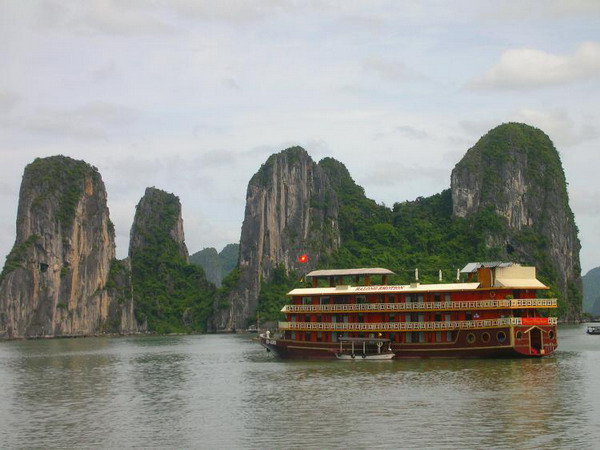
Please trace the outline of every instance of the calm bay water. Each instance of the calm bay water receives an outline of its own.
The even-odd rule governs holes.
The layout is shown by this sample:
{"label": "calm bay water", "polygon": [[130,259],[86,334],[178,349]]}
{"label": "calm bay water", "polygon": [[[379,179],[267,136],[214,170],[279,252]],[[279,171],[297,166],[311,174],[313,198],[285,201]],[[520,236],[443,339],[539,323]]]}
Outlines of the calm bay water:
{"label": "calm bay water", "polygon": [[0,343],[0,447],[5,448],[131,448],[420,448],[424,447],[469,448],[595,448],[600,440],[600,336],[586,336],[583,326],[562,326],[559,330],[559,350],[553,357],[530,360],[433,360],[300,362],[276,360],[246,335],[231,335],[43,340]]}

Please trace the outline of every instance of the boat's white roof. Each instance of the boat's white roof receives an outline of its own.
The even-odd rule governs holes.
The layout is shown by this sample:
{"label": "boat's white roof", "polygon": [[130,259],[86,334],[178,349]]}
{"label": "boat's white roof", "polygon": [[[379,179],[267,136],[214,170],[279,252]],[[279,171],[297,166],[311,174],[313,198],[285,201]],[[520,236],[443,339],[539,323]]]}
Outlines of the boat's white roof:
{"label": "boat's white roof", "polygon": [[383,268],[359,268],[355,269],[342,269],[320,270],[316,270],[311,272],[306,275],[312,277],[320,277],[343,276],[372,275],[391,275],[395,274],[391,270]]}
{"label": "boat's white roof", "polygon": [[472,283],[459,283],[437,284],[392,285],[353,286],[320,287],[316,288],[298,288],[291,291],[286,295],[290,296],[337,295],[380,293],[398,293],[402,292],[413,293],[425,292],[458,291],[473,290],[479,288],[479,282]]}

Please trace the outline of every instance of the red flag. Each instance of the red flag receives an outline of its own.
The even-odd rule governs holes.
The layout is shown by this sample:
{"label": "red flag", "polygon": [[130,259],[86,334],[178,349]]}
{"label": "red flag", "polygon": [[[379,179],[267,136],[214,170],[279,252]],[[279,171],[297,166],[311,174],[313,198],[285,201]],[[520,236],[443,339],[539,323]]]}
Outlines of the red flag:
{"label": "red flag", "polygon": [[308,254],[303,254],[299,256],[298,261],[300,263],[307,263],[308,261]]}

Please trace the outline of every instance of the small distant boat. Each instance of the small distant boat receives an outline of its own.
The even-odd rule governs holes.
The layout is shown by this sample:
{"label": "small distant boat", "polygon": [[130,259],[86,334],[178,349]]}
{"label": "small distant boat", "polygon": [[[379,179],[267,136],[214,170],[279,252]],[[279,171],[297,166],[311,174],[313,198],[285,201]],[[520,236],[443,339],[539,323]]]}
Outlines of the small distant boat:
{"label": "small distant boat", "polygon": [[592,335],[600,335],[600,325],[596,325],[594,326],[588,326],[586,330],[586,333]]}
{"label": "small distant boat", "polygon": [[[339,351],[335,355],[337,359],[344,360],[352,360],[356,359],[361,360],[389,360],[393,359],[395,355],[390,346],[390,339],[357,338],[341,338],[340,341]],[[355,348],[355,344],[362,344],[361,352],[357,353]],[[382,350],[383,345],[387,343],[387,348]]]}

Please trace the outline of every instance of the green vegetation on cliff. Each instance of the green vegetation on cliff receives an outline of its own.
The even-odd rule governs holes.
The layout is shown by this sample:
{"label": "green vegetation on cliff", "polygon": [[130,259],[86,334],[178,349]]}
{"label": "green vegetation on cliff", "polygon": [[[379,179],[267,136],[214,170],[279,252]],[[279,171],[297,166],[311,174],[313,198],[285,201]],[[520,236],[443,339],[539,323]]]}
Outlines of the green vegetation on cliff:
{"label": "green vegetation on cliff", "polygon": [[[206,321],[212,310],[212,303],[215,287],[207,281],[201,267],[188,263],[181,253],[180,244],[173,239],[171,232],[176,226],[180,212],[179,199],[174,195],[155,190],[146,211],[140,211],[139,204],[131,237],[136,236],[142,244],[131,246],[130,253],[136,318],[141,323],[147,322],[149,331],[159,333],[201,332],[206,330]],[[145,220],[138,218],[138,214],[148,214]]]}
{"label": "green vegetation on cliff", "polygon": [[264,164],[262,164],[257,173],[253,177],[250,182],[250,184],[256,184],[262,186],[267,186],[271,181],[273,173],[275,161],[277,161],[278,157],[282,157],[286,158],[288,164],[292,165],[301,159],[302,155],[307,152],[302,147],[296,146],[297,147],[292,147],[270,156]]}
{"label": "green vegetation on cliff", "polygon": [[[483,200],[492,199],[502,191],[503,178],[498,173],[499,168],[520,165],[526,169],[524,174],[538,195],[542,190],[557,190],[560,198],[561,206],[570,212],[568,201],[567,185],[559,154],[549,137],[542,131],[534,127],[519,123],[506,123],[491,130],[482,137],[467,153],[457,165],[457,169],[465,168],[474,173],[483,173],[480,196]],[[520,162],[514,159],[518,156],[524,159]],[[518,152],[512,151],[519,148]]]}
{"label": "green vegetation on cliff", "polygon": [[[37,158],[26,167],[24,177],[39,186],[39,195],[33,199],[32,208],[40,207],[51,197],[59,207],[57,217],[65,234],[69,231],[75,217],[75,210],[84,192],[87,178],[92,182],[96,182],[100,175],[95,167],[81,160],[75,160],[69,157],[60,155],[44,158]],[[31,186],[23,185],[24,189],[31,189]]]}
{"label": "green vegetation on cliff", "polygon": [[121,328],[122,308],[131,300],[132,296],[131,273],[126,260],[121,260],[113,259],[111,262],[109,273],[105,288],[109,293],[110,297],[116,301],[110,303],[107,319],[101,325],[102,332],[118,333]]}
{"label": "green vegetation on cliff", "polygon": [[240,278],[241,271],[239,267],[235,267],[227,276],[226,275],[222,281],[221,287],[218,288],[215,293],[214,298],[213,310],[216,311],[230,307],[229,296],[234,290],[237,286]]}
{"label": "green vegetation on cliff", "polygon": [[343,164],[330,158],[325,158],[319,164],[331,179],[339,201],[339,216],[342,244],[340,248],[321,263],[323,267],[337,268],[382,266],[394,270],[398,275],[396,282],[409,282],[416,266],[421,268],[422,277],[433,279],[438,276],[438,270],[459,267],[476,256],[480,259],[492,256],[480,236],[479,229],[489,226],[500,226],[502,221],[486,212],[472,221],[452,219],[452,202],[450,189],[428,198],[419,198],[411,202],[395,203],[392,210],[365,197],[363,188],[356,184]]}
{"label": "green vegetation on cliff", "polygon": [[7,274],[11,272],[20,267],[24,266],[26,254],[27,250],[35,244],[39,240],[39,236],[35,235],[31,235],[23,242],[15,245],[7,257],[2,271],[0,275],[0,283]]}
{"label": "green vegetation on cliff", "polygon": [[377,223],[385,223],[391,221],[391,214],[388,208],[379,205],[374,201],[366,197],[363,188],[355,183],[347,169],[343,164],[332,158],[325,158],[318,163],[327,175],[337,195],[339,207],[338,220],[342,242],[365,241],[365,234],[370,226]]}
{"label": "green vegetation on cliff", "polygon": [[[575,234],[574,252],[579,252],[573,215],[569,206],[565,178],[559,155],[551,141],[541,130],[523,124],[509,123],[497,127],[482,137],[457,165],[466,175],[482,180],[478,190],[479,208],[462,218],[453,214],[452,191],[449,189],[433,196],[394,204],[391,209],[366,198],[363,188],[356,184],[343,164],[331,158],[326,158],[319,162],[336,192],[339,210],[338,219],[342,245],[329,256],[320,254],[320,268],[386,267],[397,273],[392,283],[407,283],[414,279],[415,268],[419,268],[419,277],[421,282],[436,282],[441,268],[445,281],[456,280],[456,269],[472,261],[506,260],[537,266],[539,279],[552,288],[546,295],[559,297],[559,317],[576,317],[581,299],[581,290],[577,282],[579,271],[578,257],[574,258],[575,278],[568,280],[561,295],[561,277],[550,254],[550,243],[542,231],[550,218],[571,223]],[[528,188],[527,195],[534,200],[536,220],[535,226],[524,225],[517,229],[510,226],[506,217],[497,213],[496,204],[507,200],[499,197],[515,195],[505,188],[506,178],[511,176],[514,170],[524,170],[523,177]],[[259,299],[259,310],[265,317],[274,319],[279,316],[279,310],[287,299],[283,296],[277,300],[276,293],[284,291],[288,283],[283,274],[275,271],[271,282],[263,285]]]}
{"label": "green vegetation on cliff", "polygon": [[227,244],[222,250],[219,254],[219,257],[224,276],[230,273],[237,265],[239,257],[239,244]]}
{"label": "green vegetation on cliff", "polygon": [[[457,268],[462,268],[468,261],[494,259],[498,253],[496,249],[487,248],[482,237],[482,229],[503,227],[502,219],[487,210],[471,220],[452,218],[451,195],[448,189],[441,193],[427,198],[419,198],[411,202],[396,203],[391,210],[386,208],[386,212],[361,218],[360,223],[355,221],[352,239],[343,240],[339,249],[323,261],[322,266],[333,268],[364,267],[386,267],[398,273],[393,282],[406,283],[414,279],[414,268],[419,268],[421,281],[432,282],[437,280],[441,268],[445,280],[455,279]],[[338,184],[338,189],[343,189],[342,185]]]}
{"label": "green vegetation on cliff", "polygon": [[258,301],[258,308],[257,312],[261,318],[261,322],[265,320],[274,321],[283,320],[284,316],[280,309],[288,302],[287,293],[299,284],[295,277],[295,273],[290,274],[286,273],[285,267],[281,264],[273,270],[271,280],[267,283],[262,283]]}

